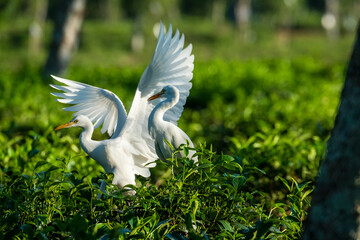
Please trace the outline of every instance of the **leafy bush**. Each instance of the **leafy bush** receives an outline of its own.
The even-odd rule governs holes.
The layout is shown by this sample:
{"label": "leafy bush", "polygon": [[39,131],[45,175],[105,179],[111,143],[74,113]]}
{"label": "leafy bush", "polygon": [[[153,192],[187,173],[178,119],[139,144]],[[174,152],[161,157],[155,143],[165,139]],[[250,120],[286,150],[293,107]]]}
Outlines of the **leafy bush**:
{"label": "leafy bush", "polygon": [[[53,90],[41,78],[37,68],[26,67],[16,72],[4,71],[0,73],[0,193],[1,234],[5,240],[10,237],[55,239],[66,238],[122,239],[135,238],[162,239],[292,239],[301,237],[302,223],[306,216],[314,180],[325,151],[325,144],[332,126],[341,85],[343,66],[335,64],[324,64],[308,58],[294,60],[262,60],[242,62],[214,61],[196,64],[192,89],[179,125],[194,141],[199,159],[198,166],[188,159],[179,159],[166,163],[159,162],[150,179],[138,178],[137,197],[122,197],[122,191],[110,184],[101,199],[96,199],[99,189],[99,181],[104,180],[111,184],[112,176],[103,174],[101,167],[81,150],[78,141],[79,130],[73,129],[57,133],[53,132],[53,127],[71,119],[70,113],[60,110],[61,105],[48,93]],[[131,101],[143,68],[86,68],[75,66],[69,70],[68,78],[112,90],[122,99],[127,109],[131,106]],[[107,138],[97,130],[94,135],[95,139]]]}
{"label": "leafy bush", "polygon": [[[249,239],[266,237],[270,239],[299,237],[301,232],[301,224],[304,218],[304,209],[308,204],[306,197],[311,191],[307,184],[299,185],[294,181],[291,187],[285,179],[281,179],[290,192],[287,197],[289,204],[278,203],[270,205],[269,213],[265,194],[260,191],[249,191],[248,182],[266,173],[256,168],[240,164],[239,159],[226,155],[218,155],[201,145],[197,150],[199,157],[198,166],[190,159],[175,159],[167,163],[158,162],[158,164],[165,164],[167,168],[172,170],[172,175],[159,186],[149,184],[149,180],[142,178],[138,187],[133,186],[137,192],[137,197],[123,197],[122,192],[110,184],[101,200],[96,199],[99,189],[99,180],[111,182],[112,175],[99,175],[86,182],[75,169],[70,171],[65,158],[51,162],[44,160],[37,162],[30,175],[24,174],[13,168],[2,168],[2,183],[0,187],[0,212],[2,216],[0,227],[5,239],[10,237],[55,239],[60,238],[118,238],[122,239],[139,238],[161,239],[165,237],[172,239],[203,239],[216,238]],[[36,149],[31,149],[28,153],[29,158],[37,154]]]}

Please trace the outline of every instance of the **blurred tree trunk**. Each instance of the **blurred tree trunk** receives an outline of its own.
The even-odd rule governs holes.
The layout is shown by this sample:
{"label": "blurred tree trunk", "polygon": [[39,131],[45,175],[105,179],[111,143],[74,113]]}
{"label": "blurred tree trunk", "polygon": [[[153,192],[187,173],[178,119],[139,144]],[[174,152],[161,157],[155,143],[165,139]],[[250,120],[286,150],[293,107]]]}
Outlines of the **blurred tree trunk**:
{"label": "blurred tree trunk", "polygon": [[131,39],[131,48],[133,52],[141,52],[144,48],[145,42],[143,32],[143,24],[142,26],[143,19],[141,15],[139,14],[137,14],[134,20],[133,29]]}
{"label": "blurred tree trunk", "polygon": [[224,0],[213,0],[211,18],[212,18],[212,22],[216,24],[221,24],[225,21],[226,9],[226,1]]}
{"label": "blurred tree trunk", "polygon": [[339,12],[340,12],[339,5],[339,0],[326,0],[326,11],[321,21],[324,28],[325,28],[327,35],[330,40],[334,40],[338,38],[339,36],[340,23]]}
{"label": "blurred tree trunk", "polygon": [[348,68],[345,83],[342,91],[340,104],[335,121],[335,125],[328,143],[328,148],[325,160],[321,167],[312,200],[312,207],[306,225],[303,239],[307,240],[328,239],[360,239],[360,143],[360,25],[357,30],[357,34],[351,59]]}
{"label": "blurred tree trunk", "polygon": [[103,9],[104,17],[106,20],[111,21],[116,21],[119,19],[120,13],[120,0],[105,0],[101,5]]}
{"label": "blurred tree trunk", "polygon": [[251,0],[237,0],[235,7],[235,15],[237,28],[244,39],[247,40],[249,39],[250,31],[250,26],[251,6]]}
{"label": "blurred tree trunk", "polygon": [[85,0],[61,0],[58,5],[57,10],[55,17],[53,35],[49,53],[45,66],[44,71],[45,77],[50,74],[61,75],[66,69],[71,58],[73,50],[76,46],[80,29],[83,21],[86,2]]}
{"label": "blurred tree trunk", "polygon": [[[180,6],[180,0],[173,0],[171,1],[166,1],[167,5],[165,7],[167,10],[167,17],[171,20],[179,19],[181,15]],[[164,2],[163,5],[165,2],[164,0]]]}
{"label": "blurred tree trunk", "polygon": [[354,15],[356,19],[356,20],[360,18],[360,0],[356,0],[355,2],[354,0],[353,11]]}
{"label": "blurred tree trunk", "polygon": [[35,3],[34,15],[34,19],[31,25],[30,24],[29,32],[30,36],[29,37],[29,53],[32,54],[36,54],[40,51],[42,44],[43,26],[45,22],[48,3],[48,0],[36,0]]}

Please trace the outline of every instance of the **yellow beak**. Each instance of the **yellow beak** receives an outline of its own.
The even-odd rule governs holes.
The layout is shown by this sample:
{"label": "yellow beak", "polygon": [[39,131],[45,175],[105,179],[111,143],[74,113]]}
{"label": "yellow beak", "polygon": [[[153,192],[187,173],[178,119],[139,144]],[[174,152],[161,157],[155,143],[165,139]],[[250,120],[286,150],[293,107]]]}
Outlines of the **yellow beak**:
{"label": "yellow beak", "polygon": [[55,128],[55,131],[65,128],[72,126],[72,125],[76,123],[70,121],[70,122],[67,123],[62,125]]}

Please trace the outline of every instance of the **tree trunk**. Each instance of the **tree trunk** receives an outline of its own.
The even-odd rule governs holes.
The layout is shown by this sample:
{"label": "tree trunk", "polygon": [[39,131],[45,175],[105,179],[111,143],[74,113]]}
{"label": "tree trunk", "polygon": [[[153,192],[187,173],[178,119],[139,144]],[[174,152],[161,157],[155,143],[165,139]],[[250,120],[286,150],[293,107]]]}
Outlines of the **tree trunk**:
{"label": "tree trunk", "polygon": [[48,3],[48,0],[36,0],[35,4],[34,15],[34,19],[29,29],[30,36],[29,37],[29,53],[32,55],[39,53],[42,46],[43,32],[43,26],[45,22]]}
{"label": "tree trunk", "polygon": [[143,33],[143,28],[142,24],[143,24],[142,16],[139,14],[137,14],[135,18],[133,26],[133,30],[131,40],[131,48],[133,52],[141,52],[144,48],[145,43]]}
{"label": "tree trunk", "polygon": [[75,47],[77,43],[78,36],[83,20],[86,2],[85,0],[62,0],[57,9],[57,12],[55,18],[54,28],[52,42],[51,42],[49,55],[45,66],[44,73],[47,77],[50,74],[61,75],[66,69],[71,58],[72,52]]}
{"label": "tree trunk", "polygon": [[342,92],[338,113],[335,120],[335,125],[328,143],[328,148],[325,160],[321,167],[314,194],[312,200],[312,207],[306,225],[303,239],[307,240],[328,239],[360,239],[360,230],[359,226],[360,222],[360,25],[357,30],[357,34],[351,59],[348,68],[345,83]]}
{"label": "tree trunk", "polygon": [[212,15],[211,13],[212,22],[215,24],[223,24],[225,20],[226,10],[226,1],[224,0],[213,0],[212,9]]}
{"label": "tree trunk", "polygon": [[247,40],[249,39],[250,26],[251,6],[251,0],[237,0],[235,7],[235,15],[237,28],[244,39]]}
{"label": "tree trunk", "polygon": [[322,18],[321,22],[326,31],[327,35],[330,40],[336,40],[339,36],[340,21],[339,14],[339,0],[326,0],[326,12]]}
{"label": "tree trunk", "polygon": [[120,0],[103,0],[103,2],[101,4],[104,17],[107,21],[116,21],[119,19],[120,13]]}

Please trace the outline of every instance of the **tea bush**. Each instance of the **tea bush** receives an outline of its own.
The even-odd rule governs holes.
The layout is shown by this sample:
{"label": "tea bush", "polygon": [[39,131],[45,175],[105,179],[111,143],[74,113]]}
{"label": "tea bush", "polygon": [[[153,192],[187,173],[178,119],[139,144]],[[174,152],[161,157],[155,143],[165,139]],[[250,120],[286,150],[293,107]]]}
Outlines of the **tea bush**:
{"label": "tea bush", "polygon": [[[0,229],[2,238],[49,239],[73,238],[78,239],[164,239],[292,239],[300,237],[318,167],[325,153],[325,144],[332,126],[343,78],[343,65],[332,63],[320,63],[310,58],[299,58],[294,60],[280,59],[225,62],[219,60],[195,63],[193,86],[179,125],[194,141],[199,159],[199,165],[195,165],[191,159],[174,159],[167,163],[159,162],[150,179],[139,177],[137,186],[132,186],[137,192],[136,197],[123,197],[122,191],[111,185],[112,176],[104,174],[102,168],[82,151],[78,142],[78,128],[54,133],[54,127],[71,119],[71,114],[61,110],[62,104],[55,102],[47,82],[41,79],[38,68],[26,67],[17,72],[5,71],[0,72],[0,201]],[[107,67],[84,68],[76,65],[69,69],[68,78],[111,90],[119,96],[128,111],[138,82],[144,68],[136,67],[127,68]],[[101,179],[110,184],[100,200],[96,200]],[[94,134],[95,139],[107,138],[97,130]],[[178,151],[187,151],[186,145]]]}

